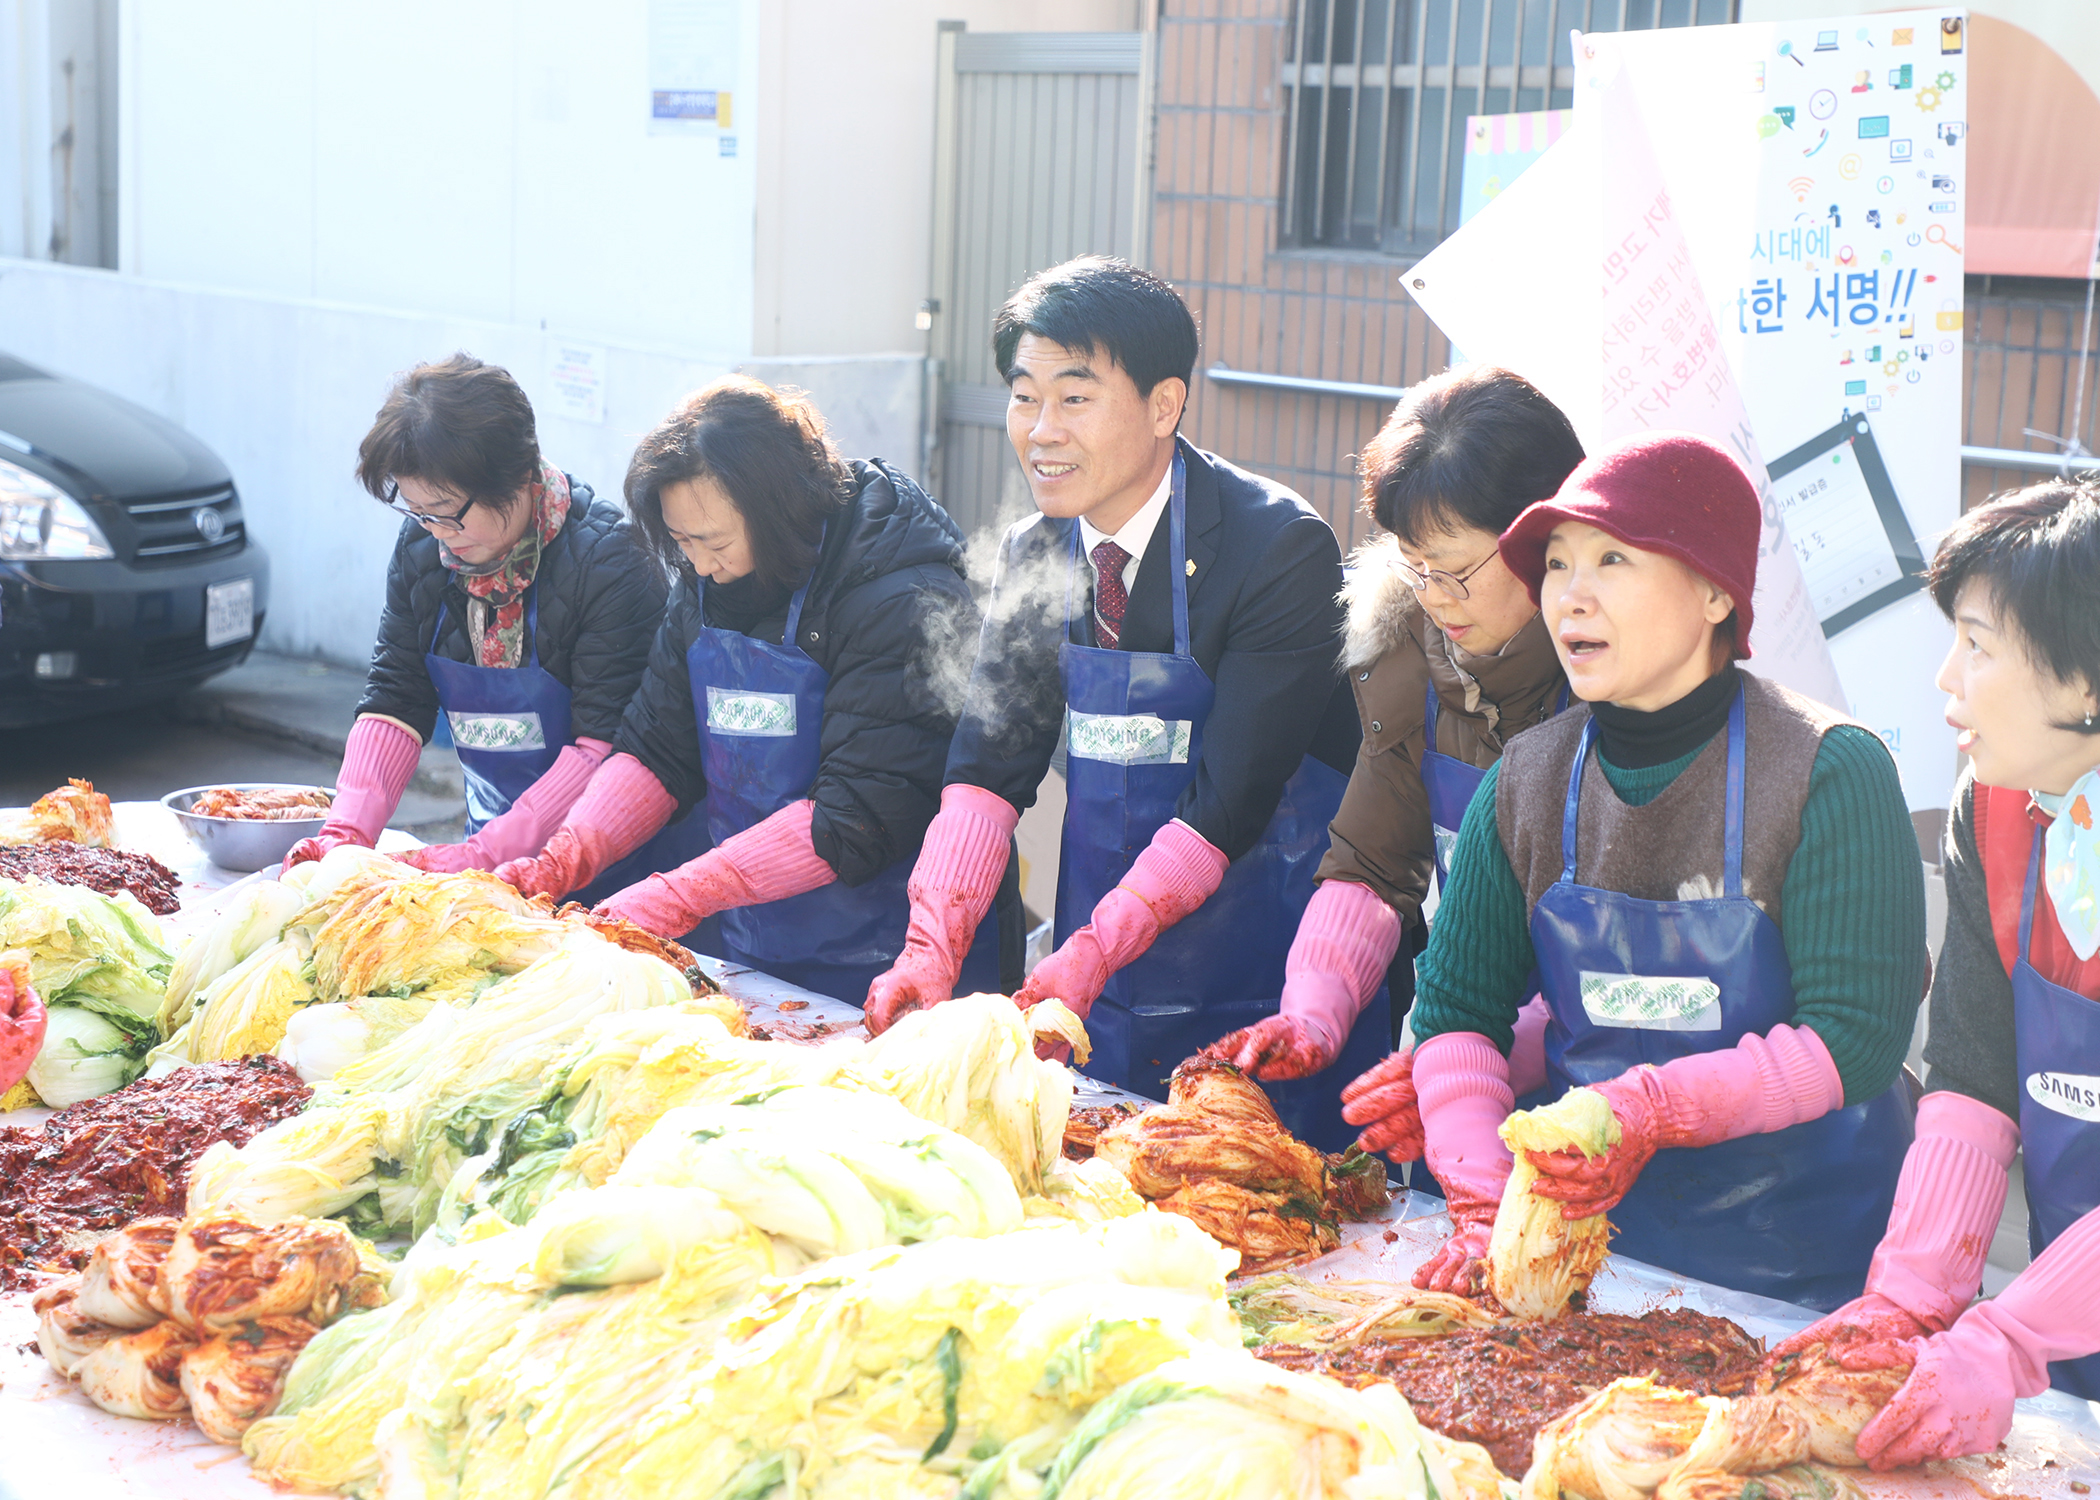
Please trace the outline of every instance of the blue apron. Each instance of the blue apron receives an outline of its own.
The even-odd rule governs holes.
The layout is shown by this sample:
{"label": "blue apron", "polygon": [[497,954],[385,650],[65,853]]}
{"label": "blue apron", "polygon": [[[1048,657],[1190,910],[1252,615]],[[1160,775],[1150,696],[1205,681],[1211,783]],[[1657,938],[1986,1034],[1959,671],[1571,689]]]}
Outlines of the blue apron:
{"label": "blue apron", "polygon": [[[527,590],[524,629],[526,660],[518,668],[491,668],[445,658],[436,652],[447,610],[442,600],[425,662],[464,773],[467,806],[466,831],[470,836],[507,809],[548,770],[572,739],[571,690],[540,666],[537,654],[536,587]],[[651,873],[684,863],[712,847],[703,818],[690,815],[661,829],[651,840],[566,899],[593,905]],[[690,936],[701,952],[716,953],[713,928],[705,923]]]}
{"label": "blue apron", "polygon": [[[1448,883],[1448,859],[1468,807],[1487,770],[1436,750],[1441,705],[1433,679],[1425,686],[1425,751],[1419,773],[1426,792],[1432,825],[1434,862],[1440,893]],[[1565,711],[1570,699],[1570,687],[1564,682],[1554,713]]]}
{"label": "blue apron", "polygon": [[[1425,684],[1425,749],[1420,770],[1432,823],[1434,863],[1440,899],[1449,884],[1448,860],[1467,810],[1487,771],[1436,749],[1441,704],[1433,679]],[[1409,1162],[1409,1186],[1439,1197],[1445,1195],[1423,1158]],[[1527,1000],[1540,989],[1535,967],[1524,984]],[[1570,699],[1570,687],[1564,681],[1554,713],[1565,711]]]}
{"label": "blue apron", "polygon": [[[1551,1012],[1546,1041],[1550,1097],[1621,1075],[1633,1067],[1726,1048],[1795,1018],[1790,966],[1779,927],[1742,891],[1746,709],[1739,693],[1728,718],[1724,897],[1658,902],[1580,885],[1576,879],[1579,790],[1597,726],[1589,720],[1571,770],[1563,821],[1563,872],[1537,903],[1529,926]],[[1869,1262],[1888,1221],[1913,1119],[1907,1089],[1900,1076],[1883,1096],[1783,1130],[1702,1147],[1659,1150],[1612,1215],[1615,1251],[1705,1281],[1828,1311],[1861,1294]],[[1711,983],[1706,1006],[1659,1023],[1643,1016],[1637,987],[1606,988],[1610,978],[1629,976]],[[1596,982],[1586,1007],[1585,978]]]}
{"label": "blue apron", "polygon": [[[806,580],[790,601],[782,646],[704,624],[706,580],[700,579],[703,624],[686,657],[707,786],[703,808],[715,844],[755,826],[788,804],[808,796],[821,763],[821,734],[828,673],[794,643],[809,584]],[[916,850],[870,880],[852,888],[838,881],[794,897],[722,912],[723,957],[857,1007],[864,1004],[872,980],[889,969],[902,950],[909,918],[908,881]],[[1000,984],[997,905],[983,918],[963,966],[958,993],[997,990]]]}
{"label": "blue apron", "polygon": [[[2044,836],[2037,825],[2022,901],[2018,958],[2011,977],[2014,997],[2017,1071],[2021,1081],[2020,1128],[2029,1216],[2030,1250],[2037,1255],[2080,1218],[2100,1205],[2100,1123],[2053,1109],[2039,1100],[2054,1080],[2070,1073],[2074,1088],[2100,1071],[2100,1003],[2046,978],[2029,962],[2029,939],[2035,918]],[[2052,1385],[2086,1400],[2100,1400],[2100,1354],[2049,1365]],[[2088,1117],[2094,1113],[2091,1103],[2080,1101]]]}
{"label": "blue apron", "polygon": [[[1148,1097],[1164,1100],[1173,1068],[1225,1034],[1277,1013],[1285,959],[1310,895],[1347,779],[1309,754],[1288,783],[1259,843],[1230,864],[1216,893],[1109,980],[1087,1020],[1094,1051],[1086,1073]],[[1072,645],[1073,604],[1068,590],[1060,665],[1067,705],[1067,803],[1058,886],[1056,936],[1060,945],[1084,924],[1174,812],[1195,771],[1216,689],[1190,652],[1186,585],[1185,464],[1176,454],[1170,503],[1171,549],[1164,561],[1171,579],[1176,650],[1170,655]],[[1389,1004],[1382,987],[1358,1020],[1335,1065],[1304,1079],[1263,1084],[1288,1129],[1320,1150],[1342,1151],[1356,1133],[1340,1119],[1340,1089],[1390,1050]],[[1072,579],[1083,566],[1079,527],[1073,525]]]}

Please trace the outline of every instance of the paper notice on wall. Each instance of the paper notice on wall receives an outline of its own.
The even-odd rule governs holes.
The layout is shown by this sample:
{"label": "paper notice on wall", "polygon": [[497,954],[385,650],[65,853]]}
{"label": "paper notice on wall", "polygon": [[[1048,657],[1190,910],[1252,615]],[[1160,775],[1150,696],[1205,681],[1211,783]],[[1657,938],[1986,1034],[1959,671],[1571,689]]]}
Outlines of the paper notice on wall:
{"label": "paper notice on wall", "polygon": [[741,61],[741,0],[650,0],[648,42],[649,134],[713,133],[733,128],[733,95]]}
{"label": "paper notice on wall", "polygon": [[551,339],[547,342],[546,373],[549,396],[542,408],[542,413],[594,424],[604,421],[604,384],[607,352],[603,347]]}
{"label": "paper notice on wall", "polygon": [[[1750,668],[1814,698],[1843,708],[1845,700],[1778,506],[1770,495],[1764,460],[1660,171],[1629,97],[1621,89],[1601,115],[1580,116],[1565,136],[1460,230],[1401,279],[1442,330],[1472,358],[1509,367],[1530,379],[1565,411],[1590,450],[1642,430],[1692,431],[1720,443],[1740,461],[1764,501]],[[1540,244],[1595,247],[1593,255],[1538,256]]]}

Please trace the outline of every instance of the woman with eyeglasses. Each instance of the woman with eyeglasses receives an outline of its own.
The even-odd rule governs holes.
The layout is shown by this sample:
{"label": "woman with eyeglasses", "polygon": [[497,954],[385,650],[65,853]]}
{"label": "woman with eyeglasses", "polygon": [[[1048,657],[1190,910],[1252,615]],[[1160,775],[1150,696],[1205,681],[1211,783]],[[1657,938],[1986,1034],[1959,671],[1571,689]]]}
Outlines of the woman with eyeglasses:
{"label": "woman with eyeglasses", "polygon": [[[463,353],[413,368],[396,381],[360,446],[356,476],[365,489],[406,518],[389,568],[387,594],[365,692],[347,743],[333,807],[321,833],[296,845],[286,864],[319,857],[341,843],[371,846],[388,823],[443,713],[466,776],[468,839],[403,854],[403,861],[431,871],[486,870],[540,849],[610,752],[624,709],[641,680],[668,588],[662,570],[619,508],[541,457],[530,400],[508,372]],[[693,820],[668,831],[646,856],[673,865],[709,847],[703,823]]]}
{"label": "woman with eyeglasses", "polygon": [[[615,749],[539,854],[496,871],[527,894],[566,895],[691,806],[706,820],[716,846],[700,858],[658,864],[598,908],[670,938],[719,913],[724,957],[856,1006],[902,950],[911,913],[907,882],[936,811],[960,702],[945,674],[954,654],[974,647],[980,619],[966,580],[964,539],[952,519],[907,476],[880,460],[847,463],[835,449],[813,404],[743,377],[725,377],[686,399],[638,445],[625,480],[628,504],[647,542],[677,577],[644,680],[615,735]],[[960,982],[967,990],[1008,992],[1019,981],[1023,939],[1018,877],[1011,869],[968,944]]]}
{"label": "woman with eyeglasses", "polygon": [[[1514,1020],[1535,985],[1549,1007],[1541,1104],[1576,1086],[1595,1090],[1616,1122],[1615,1143],[1601,1154],[1529,1152],[1536,1196],[1558,1200],[1569,1220],[1611,1212],[1615,1251],[1703,1281],[1827,1310],[1860,1293],[1912,1133],[1902,1066],[1926,976],[1925,897],[1916,840],[1893,758],[1877,733],[1736,666],[1751,650],[1763,507],[1749,477],[1724,449],[1694,434],[1641,433],[1582,463],[1551,498],[1529,507],[1499,539],[1500,556],[1538,605],[1580,705],[1513,739],[1468,806],[1449,860],[1451,873],[1419,971],[1412,1078],[1428,1163],[1443,1186],[1455,1233],[1416,1273],[1416,1285],[1463,1292],[1476,1287],[1512,1159],[1497,1133],[1518,1097],[1511,1056]],[[1351,1084],[1344,1117],[1364,1126],[1388,1122],[1371,1089]]]}
{"label": "woman with eyeglasses", "polygon": [[[1430,879],[1445,880],[1447,851],[1476,787],[1512,735],[1550,717],[1568,702],[1567,681],[1534,602],[1497,553],[1497,537],[1528,504],[1552,495],[1585,455],[1568,419],[1530,383],[1505,369],[1471,365],[1413,386],[1360,458],[1363,508],[1387,534],[1354,553],[1345,590],[1348,618],[1343,655],[1364,736],[1318,878],[1289,956],[1279,1014],[1226,1036],[1208,1050],[1267,1080],[1302,1078],[1332,1065],[1352,1024],[1382,982],[1389,984],[1395,1025],[1408,1010]],[[1520,1052],[1541,1082],[1543,1005],[1522,1022]],[[1373,1130],[1365,1144],[1410,1160],[1405,1131]],[[1408,1052],[1384,1064],[1380,1084],[1405,1088]]]}

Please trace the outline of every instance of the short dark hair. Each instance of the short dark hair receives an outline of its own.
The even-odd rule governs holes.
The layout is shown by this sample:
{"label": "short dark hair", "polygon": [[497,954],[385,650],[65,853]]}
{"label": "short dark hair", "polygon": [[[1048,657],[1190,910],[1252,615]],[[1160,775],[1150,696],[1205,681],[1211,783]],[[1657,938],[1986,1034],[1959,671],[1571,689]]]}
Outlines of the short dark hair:
{"label": "short dark hair", "polygon": [[1073,351],[1102,349],[1132,380],[1141,396],[1149,396],[1162,380],[1175,377],[1191,385],[1199,344],[1196,323],[1185,302],[1170,284],[1122,259],[1088,254],[1032,275],[1007,300],[994,317],[992,339],[996,367],[1011,384],[1018,342],[1029,333]]}
{"label": "short dark hair", "polygon": [[[1973,580],[1983,584],[1996,608],[2011,622],[2032,660],[2064,684],[2100,691],[2100,486],[2051,479],[2001,496],[1968,512],[1943,539],[1926,576],[1934,601],[1951,620],[1961,587]],[[2100,723],[2073,721],[2055,727],[2100,735]]]}
{"label": "short dark hair", "polygon": [[655,554],[671,569],[690,576],[691,566],[671,536],[663,516],[662,491],[666,486],[693,479],[708,479],[721,488],[744,520],[758,577],[776,587],[797,587],[815,566],[827,521],[843,509],[853,492],[853,472],[831,444],[822,415],[804,392],[791,389],[776,390],[748,377],[731,374],[686,398],[636,446],[623,488],[629,509]]}
{"label": "short dark hair", "polygon": [[1510,371],[1490,365],[1473,365],[1447,371],[1412,386],[1359,458],[1363,510],[1380,526],[1408,543],[1463,526],[1499,536],[1529,504],[1553,496],[1586,455],[1569,419],[1531,383]]}
{"label": "short dark hair", "polygon": [[377,499],[392,500],[396,477],[415,478],[501,514],[509,514],[526,483],[538,477],[542,465],[530,400],[508,371],[461,352],[439,361],[417,365],[397,378],[360,445],[356,473],[360,484]]}

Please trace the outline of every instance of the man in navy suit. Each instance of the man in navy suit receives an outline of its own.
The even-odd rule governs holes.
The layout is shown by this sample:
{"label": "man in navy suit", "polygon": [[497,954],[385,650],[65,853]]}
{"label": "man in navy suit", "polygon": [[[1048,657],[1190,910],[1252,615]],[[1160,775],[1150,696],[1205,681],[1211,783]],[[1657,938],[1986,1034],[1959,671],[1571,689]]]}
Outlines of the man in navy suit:
{"label": "man in navy suit", "polygon": [[[1007,430],[1039,511],[1006,533],[964,713],[949,754],[942,804],[911,877],[912,917],[905,952],[869,989],[867,1025],[878,1032],[903,1012],[948,1000],[969,936],[1005,869],[1011,832],[1065,736],[1068,798],[1056,914],[1059,945],[1014,997],[1020,1005],[1055,996],[1088,1019],[1094,1075],[1160,1098],[1174,1065],[1222,1035],[1276,1010],[1286,955],[1360,738],[1352,700],[1339,674],[1341,558],[1333,529],[1299,497],[1178,437],[1198,347],[1194,319],[1170,285],[1120,260],[1086,256],[1034,276],[1012,296],[994,321],[993,351],[1010,387]],[[1335,1099],[1356,1049],[1375,1062],[1390,1044],[1383,1008],[1358,1026],[1367,1039],[1326,1074],[1283,1087],[1325,1100],[1334,1136],[1343,1132]]]}

